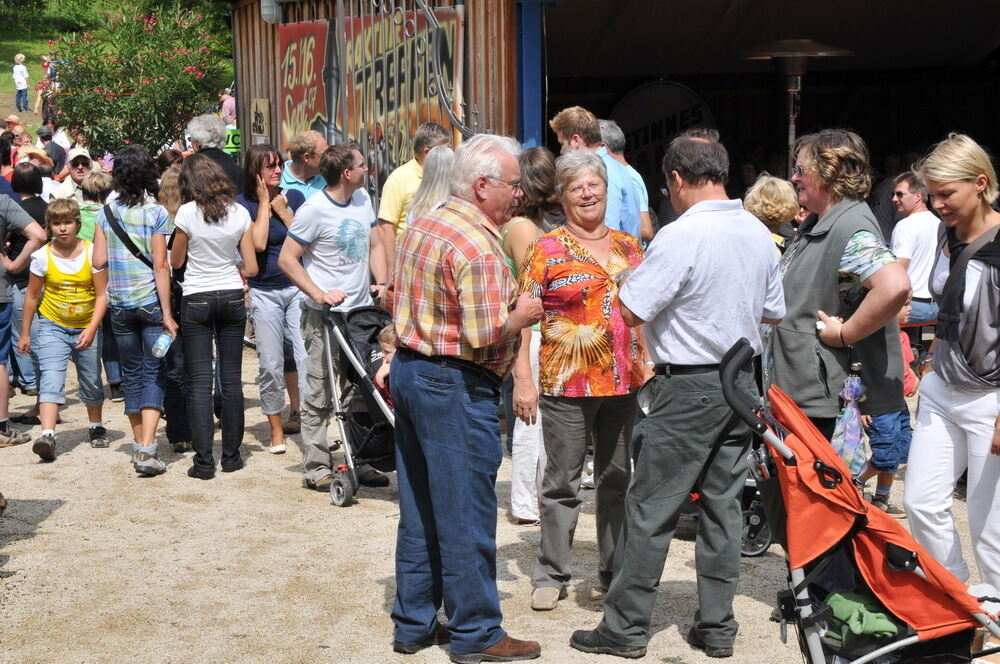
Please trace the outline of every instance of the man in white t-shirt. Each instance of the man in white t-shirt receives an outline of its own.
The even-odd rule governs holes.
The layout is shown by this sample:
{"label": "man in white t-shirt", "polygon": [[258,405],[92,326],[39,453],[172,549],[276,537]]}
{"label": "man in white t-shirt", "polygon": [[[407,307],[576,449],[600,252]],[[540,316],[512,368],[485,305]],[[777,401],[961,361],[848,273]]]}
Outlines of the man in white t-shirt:
{"label": "man in white t-shirt", "polygon": [[894,226],[891,238],[891,250],[908,273],[912,289],[912,310],[906,322],[911,323],[933,323],[937,320],[938,308],[931,298],[928,286],[936,250],[941,222],[927,207],[927,188],[912,172],[905,172],[895,178],[893,201],[897,211],[906,216]]}
{"label": "man in white t-shirt", "polygon": [[[307,355],[307,378],[302,410],[303,472],[305,487],[321,491],[328,491],[333,478],[332,448],[327,439],[328,426],[333,415],[331,385],[325,361],[323,307],[328,306],[335,311],[345,311],[374,304],[370,292],[370,229],[376,218],[371,202],[362,189],[367,171],[365,160],[356,143],[342,143],[326,148],[320,160],[320,173],[328,183],[298,209],[279,256],[278,265],[304,294],[301,327]],[[370,486],[386,486],[389,479],[372,468],[358,468],[360,483]],[[335,348],[329,351],[336,357]]]}

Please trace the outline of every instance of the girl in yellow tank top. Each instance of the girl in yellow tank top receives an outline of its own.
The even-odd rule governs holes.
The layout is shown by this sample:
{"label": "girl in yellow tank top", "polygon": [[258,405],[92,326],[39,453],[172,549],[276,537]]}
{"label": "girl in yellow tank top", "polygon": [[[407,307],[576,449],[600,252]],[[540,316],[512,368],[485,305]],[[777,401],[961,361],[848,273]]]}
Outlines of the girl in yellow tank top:
{"label": "girl in yellow tank top", "polygon": [[60,199],[50,204],[46,211],[46,220],[51,236],[50,242],[32,254],[28,287],[25,294],[23,322],[17,351],[23,355],[31,353],[39,376],[39,410],[42,432],[32,449],[44,461],[53,461],[56,455],[55,426],[60,405],[65,404],[65,378],[70,359],[76,364],[80,387],[80,399],[86,406],[90,422],[90,442],[93,447],[108,447],[107,435],[102,424],[103,387],[101,383],[101,349],[100,328],[107,306],[106,292],[107,276],[103,270],[95,270],[92,265],[92,242],[76,237],[81,227],[79,208],[74,199]]}

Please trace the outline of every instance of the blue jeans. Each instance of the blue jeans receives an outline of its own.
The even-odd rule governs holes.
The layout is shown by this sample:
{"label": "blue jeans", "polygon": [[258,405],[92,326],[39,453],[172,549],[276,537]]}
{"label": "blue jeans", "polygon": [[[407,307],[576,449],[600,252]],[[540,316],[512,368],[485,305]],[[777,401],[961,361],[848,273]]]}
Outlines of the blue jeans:
{"label": "blue jeans", "polygon": [[442,601],[447,615],[453,653],[476,652],[490,647],[505,637],[496,582],[496,541],[497,503],[494,481],[502,458],[497,414],[500,382],[470,370],[400,351],[393,357],[391,387],[396,417],[395,437],[400,509],[396,554],[396,594],[392,617],[395,624],[394,640],[417,644],[433,632]]}
{"label": "blue jeans", "polygon": [[28,88],[16,90],[15,102],[17,112],[26,112],[29,110],[28,93]]}
{"label": "blue jeans", "polygon": [[125,398],[125,414],[136,414],[147,408],[163,411],[164,388],[160,370],[162,359],[152,356],[152,348],[162,331],[162,313],[159,304],[127,309],[114,307],[110,308],[112,328],[118,347],[122,377],[122,386]]}
{"label": "blue jeans", "polygon": [[912,309],[907,319],[907,324],[924,324],[935,323],[939,312],[938,305],[933,302],[928,303],[912,300],[911,305]]}
{"label": "blue jeans", "polygon": [[[166,422],[165,431],[169,443],[191,442],[191,432],[187,409],[187,379],[184,367],[183,342],[175,339],[162,361],[161,372],[164,383],[164,415]],[[175,289],[171,299],[174,319],[180,321],[180,296]]]}
{"label": "blue jeans", "polygon": [[101,333],[98,329],[93,342],[88,348],[81,350],[76,348],[82,329],[64,327],[39,315],[33,323],[31,344],[38,365],[37,370],[39,378],[39,402],[65,404],[65,380],[69,362],[71,358],[77,369],[80,401],[88,406],[101,405],[104,399],[100,365],[101,347]]}
{"label": "blue jeans", "polygon": [[869,437],[869,442],[872,454],[870,464],[880,472],[893,473],[897,471],[900,464],[905,463],[908,457],[912,436],[910,421],[911,417],[908,408],[896,412],[873,416],[869,427],[864,430]]}
{"label": "blue jeans", "polygon": [[[18,385],[23,389],[37,389],[37,379],[34,367],[35,361],[33,348],[27,357],[18,354],[15,349],[20,337],[20,332],[23,319],[23,308],[24,296],[27,287],[21,288],[13,284],[11,288],[12,296],[11,338],[12,342],[11,355],[14,361],[9,364],[12,371],[11,378],[11,383]],[[37,322],[37,316],[33,323]]]}
{"label": "blue jeans", "polygon": [[181,308],[181,324],[184,359],[189,384],[188,409],[191,424],[192,446],[195,452],[194,466],[200,470],[215,471],[212,447],[214,430],[211,407],[213,376],[213,339],[217,349],[221,391],[222,456],[221,461],[223,469],[238,465],[240,461],[240,448],[244,432],[244,398],[242,388],[242,343],[246,320],[246,309],[242,290],[225,290],[198,293],[183,296]]}

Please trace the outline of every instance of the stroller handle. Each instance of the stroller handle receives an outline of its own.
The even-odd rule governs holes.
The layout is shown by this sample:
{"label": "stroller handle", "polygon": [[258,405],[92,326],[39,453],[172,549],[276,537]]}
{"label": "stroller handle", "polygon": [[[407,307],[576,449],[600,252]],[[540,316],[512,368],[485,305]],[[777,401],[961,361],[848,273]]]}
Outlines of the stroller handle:
{"label": "stroller handle", "polygon": [[767,429],[766,424],[758,417],[757,412],[758,405],[752,397],[739,389],[736,384],[736,378],[738,373],[752,362],[754,355],[753,347],[746,338],[740,338],[727,352],[720,362],[720,378],[723,395],[725,399],[734,412],[756,432],[762,435]]}

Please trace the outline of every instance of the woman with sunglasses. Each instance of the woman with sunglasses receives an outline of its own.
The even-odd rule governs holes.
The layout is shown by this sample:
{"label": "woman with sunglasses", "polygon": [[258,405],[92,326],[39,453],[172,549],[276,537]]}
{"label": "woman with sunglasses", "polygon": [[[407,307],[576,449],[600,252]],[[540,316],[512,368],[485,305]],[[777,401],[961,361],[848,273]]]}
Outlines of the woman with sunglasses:
{"label": "woman with sunglasses", "polygon": [[[286,449],[284,434],[299,432],[299,404],[300,386],[305,380],[304,370],[306,354],[300,328],[300,292],[277,265],[277,259],[293,219],[293,213],[304,201],[304,195],[298,190],[280,190],[282,159],[276,149],[266,143],[249,148],[246,157],[242,192],[235,200],[248,211],[253,222],[251,233],[259,270],[256,276],[248,278],[250,313],[254,327],[259,363],[260,405],[270,425],[271,439],[268,451],[273,454],[283,453]],[[281,418],[286,388],[289,396],[290,412],[289,420],[283,427]]]}

